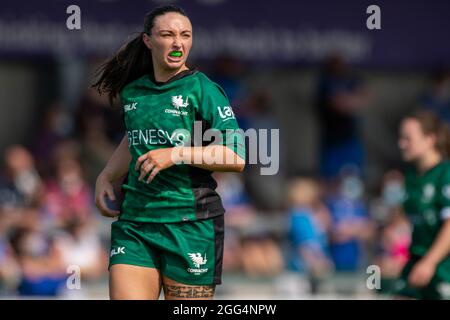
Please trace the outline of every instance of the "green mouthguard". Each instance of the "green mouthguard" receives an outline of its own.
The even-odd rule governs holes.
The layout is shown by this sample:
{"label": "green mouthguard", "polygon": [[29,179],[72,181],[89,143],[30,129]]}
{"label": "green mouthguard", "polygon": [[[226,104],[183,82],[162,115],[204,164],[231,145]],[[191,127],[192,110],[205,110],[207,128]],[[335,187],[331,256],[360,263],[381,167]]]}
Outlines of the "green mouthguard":
{"label": "green mouthguard", "polygon": [[175,57],[180,57],[182,56],[182,52],[178,51],[174,51],[172,52],[168,55]]}

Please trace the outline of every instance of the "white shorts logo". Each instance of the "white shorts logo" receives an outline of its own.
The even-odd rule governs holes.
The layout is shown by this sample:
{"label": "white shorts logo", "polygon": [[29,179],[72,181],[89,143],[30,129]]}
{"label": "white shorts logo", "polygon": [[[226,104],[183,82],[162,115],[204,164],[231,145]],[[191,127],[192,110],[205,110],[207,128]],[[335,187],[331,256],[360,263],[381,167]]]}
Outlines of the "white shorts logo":
{"label": "white shorts logo", "polygon": [[186,270],[190,273],[194,273],[196,275],[200,275],[198,274],[204,273],[208,271],[208,268],[201,268],[202,265],[206,264],[208,260],[206,258],[206,252],[203,258],[201,255],[201,253],[188,253],[188,255],[192,261],[195,267],[196,268],[189,268]]}

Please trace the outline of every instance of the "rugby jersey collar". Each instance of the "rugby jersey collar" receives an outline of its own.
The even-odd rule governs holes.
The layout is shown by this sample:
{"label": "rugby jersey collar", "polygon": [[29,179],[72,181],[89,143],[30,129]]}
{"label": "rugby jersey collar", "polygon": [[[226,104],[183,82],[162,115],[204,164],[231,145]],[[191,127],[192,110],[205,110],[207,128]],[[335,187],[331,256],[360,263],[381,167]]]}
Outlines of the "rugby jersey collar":
{"label": "rugby jersey collar", "polygon": [[195,68],[191,69],[185,70],[179,73],[172,77],[168,80],[164,82],[160,82],[156,81],[154,77],[154,73],[151,73],[149,76],[150,81],[156,86],[161,86],[166,85],[175,81],[196,73],[197,73],[197,70]]}

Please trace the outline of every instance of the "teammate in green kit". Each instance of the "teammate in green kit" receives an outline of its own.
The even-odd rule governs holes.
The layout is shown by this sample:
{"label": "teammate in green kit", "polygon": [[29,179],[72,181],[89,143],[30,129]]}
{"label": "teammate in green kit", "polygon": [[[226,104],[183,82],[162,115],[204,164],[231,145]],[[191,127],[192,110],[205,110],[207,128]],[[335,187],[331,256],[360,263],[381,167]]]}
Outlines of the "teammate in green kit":
{"label": "teammate in green kit", "polygon": [[405,174],[405,193],[404,210],[410,219],[413,229],[412,240],[409,251],[410,258],[403,270],[400,278],[395,282],[397,296],[418,299],[450,299],[450,163],[448,159],[450,148],[450,136],[448,126],[441,122],[433,113],[426,111],[419,111],[405,118],[401,123],[399,145],[403,158],[413,165]]}
{"label": "teammate in green kit", "polygon": [[[224,229],[224,210],[220,197],[215,191],[217,184],[211,175],[212,171],[226,171],[241,172],[245,165],[245,153],[244,140],[224,91],[204,74],[185,65],[191,48],[193,35],[191,23],[185,12],[177,6],[163,6],[155,9],[145,16],[144,31],[123,47],[101,67],[98,80],[94,85],[100,92],[108,95],[111,102],[118,97],[123,111],[126,133],[122,141],[98,177],[96,185],[96,204],[104,216],[119,217],[111,225],[110,282],[110,298],[115,299],[158,299],[162,287],[166,299],[213,299],[216,284],[221,284]],[[125,175],[126,179],[120,186],[125,195],[118,210],[113,210],[106,203],[116,200],[114,185]],[[215,138],[202,138],[203,132]]]}

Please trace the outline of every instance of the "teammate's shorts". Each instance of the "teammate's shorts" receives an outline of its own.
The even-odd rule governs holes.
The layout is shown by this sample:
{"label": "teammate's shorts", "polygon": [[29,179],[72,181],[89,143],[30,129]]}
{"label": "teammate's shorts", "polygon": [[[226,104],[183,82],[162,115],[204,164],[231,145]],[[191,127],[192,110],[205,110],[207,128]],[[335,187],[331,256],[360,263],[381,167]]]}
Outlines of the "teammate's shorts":
{"label": "teammate's shorts", "polygon": [[400,296],[423,300],[450,300],[450,259],[446,259],[439,264],[433,277],[427,286],[420,288],[412,287],[408,282],[408,278],[414,266],[422,258],[419,256],[412,256],[403,269],[400,278],[394,283],[394,293],[396,296]]}
{"label": "teammate's shorts", "polygon": [[126,264],[159,269],[161,274],[179,283],[190,285],[212,285],[221,283],[224,234],[224,216],[222,215],[213,218],[188,222],[166,223],[158,223],[136,222],[128,220],[120,219],[111,224],[111,246],[109,268],[115,264]]}

